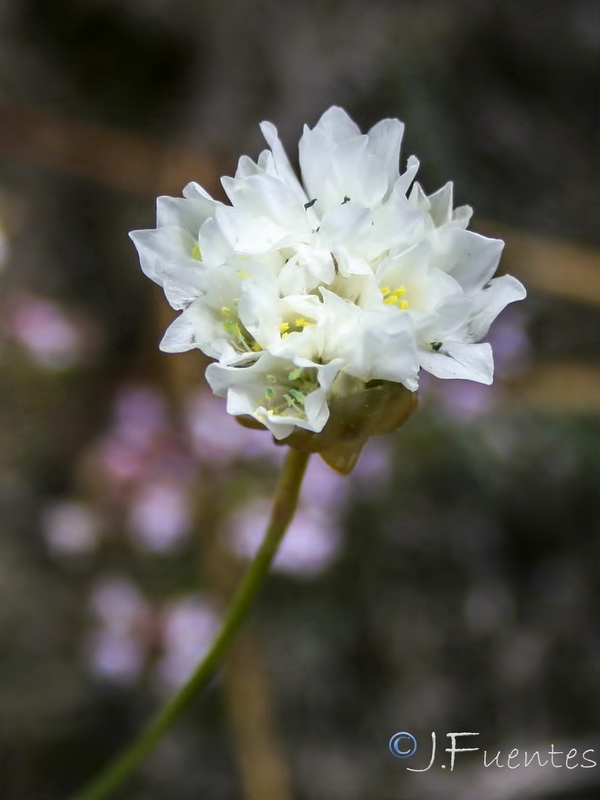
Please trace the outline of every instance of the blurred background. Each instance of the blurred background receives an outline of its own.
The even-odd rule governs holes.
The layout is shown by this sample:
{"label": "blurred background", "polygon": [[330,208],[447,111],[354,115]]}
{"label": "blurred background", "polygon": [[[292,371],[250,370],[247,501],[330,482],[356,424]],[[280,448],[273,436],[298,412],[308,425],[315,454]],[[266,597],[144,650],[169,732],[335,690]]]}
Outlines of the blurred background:
{"label": "blurred background", "polygon": [[218,625],[223,605],[260,536],[282,453],[264,433],[241,429],[204,387],[202,354],[163,355],[156,346],[174,312],[140,271],[127,231],[154,226],[154,199],[195,180],[220,197],[219,175],[233,173],[239,154],[258,155],[260,120],[275,122],[293,158],[303,122],[312,125],[330,104],[342,104],[364,129],[387,115],[406,121],[403,161],[412,152],[421,159],[421,181],[429,192],[454,179],[456,202],[475,205],[474,228],[508,241],[502,269],[518,276],[528,287],[528,300],[506,311],[491,330],[498,372],[493,388],[459,382],[424,381],[419,412],[394,436],[371,441],[350,478],[339,477],[313,456],[300,509],[257,609],[224,670],[118,796],[128,800],[585,800],[598,795],[600,769],[482,767],[482,753],[459,754],[455,770],[412,773],[388,752],[388,740],[397,731],[412,731],[421,746],[412,766],[426,767],[433,730],[443,750],[447,731],[479,731],[478,745],[505,763],[509,750],[594,749],[599,758],[598,511],[600,368],[596,360],[600,291],[597,123],[600,11],[594,0],[419,0],[86,0],[2,0],[0,27],[0,381],[0,505],[0,794],[3,800],[62,800],[106,763],[192,670]]}

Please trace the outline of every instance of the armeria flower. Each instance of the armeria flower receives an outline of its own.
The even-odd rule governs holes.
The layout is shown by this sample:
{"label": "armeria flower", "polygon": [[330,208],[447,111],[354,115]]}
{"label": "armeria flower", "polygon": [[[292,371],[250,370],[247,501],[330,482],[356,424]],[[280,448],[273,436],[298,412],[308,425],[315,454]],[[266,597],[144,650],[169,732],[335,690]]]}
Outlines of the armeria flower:
{"label": "armeria flower", "polygon": [[465,206],[453,210],[452,183],[429,196],[414,182],[419,162],[412,155],[403,174],[398,171],[403,125],[399,120],[385,119],[364,135],[341,108],[331,107],[313,129],[305,128],[299,144],[300,180],[294,172],[272,124],[262,122],[261,129],[270,149],[263,151],[256,162],[242,155],[235,176],[221,180],[231,205],[214,200],[195,182],[185,187],[182,198],[160,197],[157,202],[157,229],[132,232],[144,272],[163,287],[170,304],[183,312],[166,332],[160,347],[168,353],[198,348],[216,361],[208,367],[206,377],[214,392],[227,398],[228,412],[269,429],[276,439],[315,451],[353,440],[362,444],[367,436],[401,423],[412,408],[421,368],[441,378],[461,378],[491,384],[494,363],[490,345],[480,341],[499,312],[509,303],[526,296],[522,284],[510,275],[492,279],[504,243],[466,230],[472,210]]}

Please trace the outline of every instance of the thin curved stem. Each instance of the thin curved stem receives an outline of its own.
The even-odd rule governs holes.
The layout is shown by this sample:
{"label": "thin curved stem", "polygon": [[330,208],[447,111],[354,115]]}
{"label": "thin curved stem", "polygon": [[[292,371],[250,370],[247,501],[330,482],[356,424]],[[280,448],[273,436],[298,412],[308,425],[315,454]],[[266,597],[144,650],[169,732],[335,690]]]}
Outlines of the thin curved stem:
{"label": "thin curved stem", "polygon": [[151,720],[135,741],[94,781],[84,790],[70,800],[104,800],[124,782],[165,734],[211,677],[224,657],[238,630],[246,618],[263,583],[286,530],[294,515],[309,454],[290,448],[277,485],[269,523],[262,543],[247,571],[234,597],[220,629],[209,651],[187,681],[156,715]]}

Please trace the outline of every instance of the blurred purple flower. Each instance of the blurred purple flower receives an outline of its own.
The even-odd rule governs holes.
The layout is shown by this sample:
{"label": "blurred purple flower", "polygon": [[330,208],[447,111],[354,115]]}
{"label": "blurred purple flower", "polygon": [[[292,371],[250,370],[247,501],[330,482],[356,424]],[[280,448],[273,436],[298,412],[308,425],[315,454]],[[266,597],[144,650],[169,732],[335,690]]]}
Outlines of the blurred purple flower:
{"label": "blurred purple flower", "polygon": [[98,528],[97,521],[89,507],[84,503],[73,501],[67,501],[50,504],[43,513],[42,526],[42,531],[51,550],[58,554],[76,555],[90,553],[98,543]]}
{"label": "blurred purple flower", "polygon": [[212,603],[209,599],[196,595],[172,602],[164,611],[163,628],[163,640],[164,654],[157,666],[157,678],[170,689],[178,686],[185,681],[209,648],[218,629],[220,621]]}
{"label": "blurred purple flower", "polygon": [[485,386],[467,381],[458,381],[448,382],[437,395],[437,402],[445,414],[457,421],[464,421],[486,415],[493,411],[497,397]]}
{"label": "blurred purple flower", "polygon": [[187,448],[178,438],[168,416],[166,404],[161,393],[152,387],[138,386],[127,386],[118,392],[114,401],[113,419],[110,427],[97,445],[96,451],[101,472],[117,484],[144,481],[186,482],[193,477],[195,470],[192,457]]}
{"label": "blurred purple flower", "polygon": [[104,627],[116,630],[132,630],[143,626],[149,613],[149,608],[138,589],[132,582],[120,577],[110,577],[101,579],[93,588],[90,599],[90,607],[100,624]]}
{"label": "blurred purple flower", "polygon": [[129,512],[128,526],[135,540],[148,550],[159,552],[169,550],[179,543],[188,531],[192,521],[192,510],[190,506],[190,499],[184,487],[178,484],[152,483],[142,487],[132,501]]}
{"label": "blurred purple flower", "polygon": [[113,431],[130,445],[147,445],[167,430],[168,424],[168,418],[164,399],[155,388],[143,386],[126,386],[119,391],[114,400],[113,409]]}
{"label": "blurred purple flower", "polygon": [[90,607],[96,618],[96,623],[88,641],[87,655],[92,671],[98,675],[121,683],[133,683],[143,666],[146,656],[145,631],[148,629],[151,611],[138,589],[128,580],[116,577],[102,579],[93,589],[90,599]]}
{"label": "blurred purple flower", "polygon": [[350,478],[351,482],[356,482],[364,489],[369,489],[381,485],[390,475],[391,453],[388,439],[383,437],[369,439],[363,450],[359,460]]}
{"label": "blurred purple flower", "polygon": [[126,441],[110,434],[99,443],[98,454],[101,470],[111,479],[118,483],[131,480],[142,475],[147,462],[147,453],[142,448],[133,448]]}
{"label": "blurred purple flower", "polygon": [[78,325],[56,302],[26,294],[11,299],[4,312],[5,316],[4,329],[8,336],[24,347],[38,364],[51,369],[64,369],[79,363],[91,344],[89,333],[82,325]]}
{"label": "blurred purple flower", "polygon": [[274,447],[271,436],[262,431],[249,429],[239,425],[232,425],[230,416],[227,412],[221,400],[207,391],[198,391],[189,396],[186,417],[193,451],[200,460],[210,465],[226,466],[238,460],[253,460],[257,458],[265,458],[271,461],[280,462],[285,454],[281,448]]}
{"label": "blurred purple flower", "polygon": [[133,684],[138,677],[145,661],[145,649],[142,643],[133,637],[129,632],[100,629],[93,633],[88,643],[87,653],[89,662],[93,673],[109,680],[127,685]]}
{"label": "blurred purple flower", "polygon": [[318,507],[322,510],[334,511],[342,505],[348,496],[349,486],[347,477],[333,470],[319,458],[313,456],[309,461],[303,482],[302,497],[310,498],[311,508]]}
{"label": "blurred purple flower", "polygon": [[529,368],[531,353],[531,344],[526,330],[527,316],[519,309],[509,308],[502,317],[496,320],[490,331],[490,341],[494,350],[496,374],[505,377],[510,377],[521,374]]}
{"label": "blurred purple flower", "polygon": [[[333,561],[339,549],[341,537],[334,515],[325,508],[316,506],[306,507],[301,504],[284,538],[273,564],[274,569],[306,577],[313,577],[325,570]],[[234,516],[230,522],[230,543],[235,551],[241,556],[248,559],[253,557],[261,542],[270,511],[270,504],[265,498],[254,502]]]}

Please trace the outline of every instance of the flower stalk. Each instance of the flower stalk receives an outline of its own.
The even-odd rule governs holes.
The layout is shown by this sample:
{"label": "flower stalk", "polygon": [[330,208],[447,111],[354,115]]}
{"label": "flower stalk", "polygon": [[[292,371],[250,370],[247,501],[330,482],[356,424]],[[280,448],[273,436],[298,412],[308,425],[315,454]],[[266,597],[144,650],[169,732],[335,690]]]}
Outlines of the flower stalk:
{"label": "flower stalk", "polygon": [[239,629],[247,617],[261,588],[284,535],[295,513],[309,454],[290,447],[276,489],[270,519],[263,541],[248,569],[233,599],[220,629],[209,651],[183,686],[151,720],[135,741],[95,780],[83,791],[73,796],[70,800],[103,800],[119,788],[163,737],[211,678],[228,651]]}

